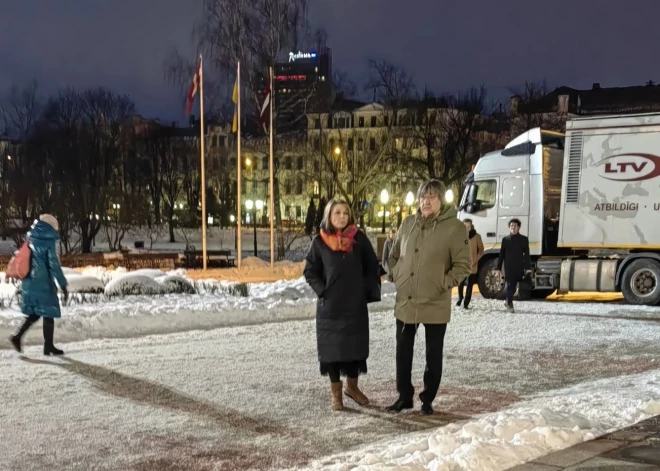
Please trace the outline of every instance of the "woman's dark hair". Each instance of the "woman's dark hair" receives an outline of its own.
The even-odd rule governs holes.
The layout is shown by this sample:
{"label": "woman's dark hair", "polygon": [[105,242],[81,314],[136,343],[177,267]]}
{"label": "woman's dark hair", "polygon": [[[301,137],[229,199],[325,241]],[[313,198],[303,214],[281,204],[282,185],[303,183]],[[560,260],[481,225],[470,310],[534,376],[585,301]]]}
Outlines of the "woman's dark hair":
{"label": "woman's dark hair", "polygon": [[323,217],[320,225],[321,229],[323,229],[327,232],[332,233],[336,233],[337,229],[332,226],[331,219],[331,215],[333,210],[335,206],[340,205],[344,205],[347,207],[349,215],[348,226],[355,224],[353,213],[349,204],[345,201],[341,199],[331,199],[327,204],[324,210]]}
{"label": "woman's dark hair", "polygon": [[520,229],[522,225],[520,220],[516,218],[514,218],[509,221],[508,226],[508,227],[512,226],[510,225],[516,223]]}

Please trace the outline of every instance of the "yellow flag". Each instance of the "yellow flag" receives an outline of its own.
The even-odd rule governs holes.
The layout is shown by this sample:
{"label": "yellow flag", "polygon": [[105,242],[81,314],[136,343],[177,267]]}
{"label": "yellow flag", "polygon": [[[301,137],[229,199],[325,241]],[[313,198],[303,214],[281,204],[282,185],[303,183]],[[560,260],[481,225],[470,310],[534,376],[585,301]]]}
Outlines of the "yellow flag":
{"label": "yellow flag", "polygon": [[232,100],[235,105],[235,109],[233,118],[232,131],[235,134],[238,130],[238,104],[239,100],[238,81],[236,81],[236,82],[233,89],[233,93]]}

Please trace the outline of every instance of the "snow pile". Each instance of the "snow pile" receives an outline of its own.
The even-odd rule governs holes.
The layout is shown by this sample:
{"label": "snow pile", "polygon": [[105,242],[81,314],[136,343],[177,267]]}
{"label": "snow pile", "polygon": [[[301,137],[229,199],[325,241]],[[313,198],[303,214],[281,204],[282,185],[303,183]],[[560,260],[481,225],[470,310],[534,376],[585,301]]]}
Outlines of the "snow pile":
{"label": "snow pile", "polygon": [[526,403],[462,423],[454,423],[433,431],[402,436],[394,440],[377,444],[355,451],[316,461],[307,469],[372,471],[388,469],[412,471],[423,470],[446,471],[468,470],[497,471],[510,468],[625,427],[660,413],[660,371],[656,370],[643,374],[597,381],[540,395]]}
{"label": "snow pile", "polygon": [[103,281],[96,277],[77,273],[75,274],[65,274],[68,284],[67,288],[70,293],[92,293],[96,294],[104,292],[105,285]]}

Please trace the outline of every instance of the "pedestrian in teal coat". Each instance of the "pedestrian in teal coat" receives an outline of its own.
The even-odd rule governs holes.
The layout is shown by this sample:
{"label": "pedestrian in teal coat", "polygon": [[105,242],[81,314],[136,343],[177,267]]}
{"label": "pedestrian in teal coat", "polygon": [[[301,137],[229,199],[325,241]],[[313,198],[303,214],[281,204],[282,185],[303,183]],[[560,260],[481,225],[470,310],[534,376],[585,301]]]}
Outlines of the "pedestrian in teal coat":
{"label": "pedestrian in teal coat", "polygon": [[59,238],[59,225],[55,217],[46,213],[35,222],[27,236],[31,252],[30,269],[29,275],[22,282],[22,313],[27,316],[20,328],[10,339],[16,350],[21,352],[21,339],[25,333],[39,318],[43,319],[44,355],[62,355],[63,351],[55,347],[53,342],[54,330],[54,319],[61,317],[60,304],[55,280],[64,294],[65,301],[68,297],[67,281],[63,273],[56,251],[56,242]]}

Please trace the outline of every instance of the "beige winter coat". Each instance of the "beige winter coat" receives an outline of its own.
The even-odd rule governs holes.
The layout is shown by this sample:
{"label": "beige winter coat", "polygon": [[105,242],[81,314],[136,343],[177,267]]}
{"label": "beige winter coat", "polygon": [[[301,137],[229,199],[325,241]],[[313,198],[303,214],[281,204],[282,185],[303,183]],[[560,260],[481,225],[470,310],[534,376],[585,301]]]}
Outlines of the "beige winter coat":
{"label": "beige winter coat", "polygon": [[481,236],[476,232],[474,236],[470,241],[470,248],[472,264],[471,274],[478,274],[478,266],[480,258],[483,256],[484,251],[484,247]]}
{"label": "beige winter coat", "polygon": [[465,226],[457,217],[456,210],[450,206],[442,209],[438,215],[425,219],[419,212],[406,218],[399,229],[390,255],[389,262],[391,277],[396,285],[395,317],[407,324],[445,324],[451,320],[451,290],[470,274],[472,266],[469,240]]}

